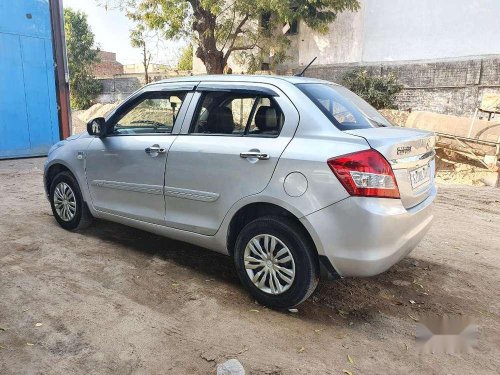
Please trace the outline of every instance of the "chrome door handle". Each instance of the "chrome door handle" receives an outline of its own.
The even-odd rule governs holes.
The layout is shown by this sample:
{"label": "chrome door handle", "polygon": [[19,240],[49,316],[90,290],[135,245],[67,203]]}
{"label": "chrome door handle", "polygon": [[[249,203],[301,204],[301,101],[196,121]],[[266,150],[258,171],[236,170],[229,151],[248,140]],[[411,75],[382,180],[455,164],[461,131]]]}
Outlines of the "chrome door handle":
{"label": "chrome door handle", "polygon": [[240,157],[243,158],[255,158],[261,160],[267,160],[270,158],[268,154],[257,152],[253,152],[249,151],[251,152],[244,152],[240,153]]}
{"label": "chrome door handle", "polygon": [[152,145],[154,146],[148,147],[145,150],[146,153],[150,154],[161,153],[165,153],[166,151],[166,149],[158,146],[156,145]]}

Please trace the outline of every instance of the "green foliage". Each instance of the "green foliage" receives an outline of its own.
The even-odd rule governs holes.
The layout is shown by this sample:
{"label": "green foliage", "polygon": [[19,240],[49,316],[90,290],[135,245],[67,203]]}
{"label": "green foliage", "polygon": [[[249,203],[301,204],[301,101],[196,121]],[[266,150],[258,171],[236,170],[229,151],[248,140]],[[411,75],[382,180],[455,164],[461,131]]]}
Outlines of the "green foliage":
{"label": "green foliage", "polygon": [[130,31],[130,38],[131,46],[137,48],[142,48],[146,46],[146,39],[145,28],[143,24],[138,24],[134,29]]}
{"label": "green foliage", "polygon": [[149,67],[152,57],[149,46],[151,42],[151,37],[148,33],[146,27],[142,21],[138,20],[134,29],[130,31],[130,38],[131,46],[137,48],[141,49],[143,67],[144,69],[144,75],[145,83],[149,83]]}
{"label": "green foliage", "polygon": [[192,70],[193,68],[193,48],[192,44],[189,44],[183,51],[178,63],[178,69],[181,70]]}
{"label": "green foliage", "polygon": [[396,108],[395,103],[395,97],[403,88],[403,86],[397,82],[397,77],[393,74],[389,74],[386,76],[379,76],[368,73],[366,70],[356,69],[345,74],[342,79],[342,84],[355,93],[364,99],[377,109],[385,109]]}
{"label": "green foliage", "polygon": [[[101,0],[106,7],[115,6],[125,10],[131,19],[144,21],[150,29],[162,32],[165,37],[170,39],[193,38],[197,47],[196,56],[201,59],[207,68],[208,73],[221,73],[229,58],[234,53],[239,54],[239,58],[256,66],[263,56],[272,56],[272,63],[277,63],[287,58],[288,38],[280,32],[284,24],[302,20],[308,27],[323,33],[328,31],[328,24],[334,21],[339,13],[345,11],[357,11],[360,6],[358,0],[220,0]],[[265,27],[259,24],[263,15],[269,15]]]}
{"label": "green foliage", "polygon": [[88,24],[86,14],[82,12],[73,10],[69,8],[64,8],[64,17],[68,66],[70,77],[70,100],[72,109],[84,109],[89,107],[92,103],[93,99],[97,96],[101,89],[100,83],[94,77],[92,71],[92,65],[99,61],[98,56],[98,51],[94,47],[94,36]]}

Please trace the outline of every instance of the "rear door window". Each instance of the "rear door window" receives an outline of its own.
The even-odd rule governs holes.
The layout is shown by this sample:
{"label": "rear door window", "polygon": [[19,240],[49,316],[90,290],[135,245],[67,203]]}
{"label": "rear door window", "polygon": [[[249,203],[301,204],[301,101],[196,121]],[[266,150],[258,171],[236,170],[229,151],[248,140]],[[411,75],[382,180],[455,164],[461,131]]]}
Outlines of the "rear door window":
{"label": "rear door window", "polygon": [[199,105],[194,117],[190,130],[190,134],[217,135],[248,136],[256,136],[269,137],[278,136],[284,122],[284,117],[282,112],[277,104],[272,98],[255,94],[233,93],[226,91],[220,92],[205,92],[202,97]]}

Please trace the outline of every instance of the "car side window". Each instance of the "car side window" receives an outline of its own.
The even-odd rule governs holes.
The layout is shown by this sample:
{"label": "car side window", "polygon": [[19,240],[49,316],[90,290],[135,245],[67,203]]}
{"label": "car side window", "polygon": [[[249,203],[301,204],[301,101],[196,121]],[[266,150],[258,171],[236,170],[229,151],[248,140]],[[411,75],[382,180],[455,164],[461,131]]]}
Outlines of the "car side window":
{"label": "car side window", "polygon": [[260,97],[256,102],[252,120],[249,124],[248,135],[259,136],[278,136],[284,122],[284,115],[279,107],[272,98],[264,97]]}
{"label": "car side window", "polygon": [[191,134],[248,136],[277,136],[283,124],[284,119],[282,112],[279,107],[272,98],[251,94],[224,92],[208,92],[203,94],[200,104],[194,116],[190,131]]}
{"label": "car side window", "polygon": [[171,133],[181,106],[186,95],[186,92],[178,92],[174,93],[162,92],[151,92],[144,95],[115,122],[113,134],[117,135],[161,133]]}

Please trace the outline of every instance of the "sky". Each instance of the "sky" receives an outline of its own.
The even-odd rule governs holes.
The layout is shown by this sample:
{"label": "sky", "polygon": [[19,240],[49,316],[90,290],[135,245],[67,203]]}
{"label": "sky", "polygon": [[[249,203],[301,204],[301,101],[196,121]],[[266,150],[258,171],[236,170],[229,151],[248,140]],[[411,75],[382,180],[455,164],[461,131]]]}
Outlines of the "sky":
{"label": "sky", "polygon": [[[117,60],[123,64],[140,63],[142,60],[141,53],[139,49],[131,47],[129,37],[129,31],[133,28],[134,24],[123,13],[118,10],[107,10],[97,5],[95,0],[63,0],[63,6],[82,11],[87,14],[89,24],[95,36],[96,43],[101,50],[117,53]],[[187,43],[184,41],[160,41],[160,43],[153,43],[152,54],[152,62],[172,65],[176,63],[181,53],[183,48]]]}

